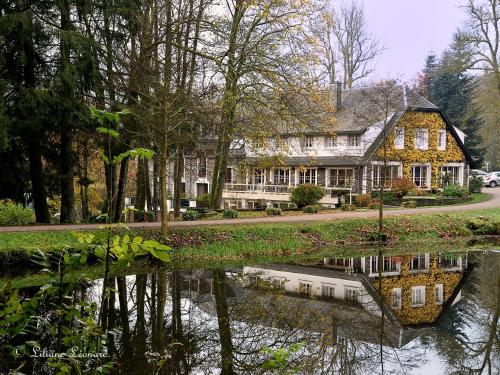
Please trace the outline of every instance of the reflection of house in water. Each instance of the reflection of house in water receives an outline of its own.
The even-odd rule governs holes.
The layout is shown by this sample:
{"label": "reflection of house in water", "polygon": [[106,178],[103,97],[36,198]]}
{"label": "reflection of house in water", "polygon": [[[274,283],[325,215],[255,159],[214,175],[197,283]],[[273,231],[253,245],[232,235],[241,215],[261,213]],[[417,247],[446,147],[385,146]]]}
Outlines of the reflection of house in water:
{"label": "reflection of house in water", "polygon": [[[436,322],[444,308],[452,305],[460,300],[460,290],[467,268],[467,255],[433,255],[425,254],[383,257],[381,261],[382,270],[379,274],[379,259],[375,256],[355,258],[326,258],[316,265],[302,265],[282,264],[262,265],[243,268],[243,278],[228,278],[226,290],[229,301],[233,305],[253,297],[256,305],[268,306],[270,317],[277,308],[277,299],[283,308],[293,312],[303,320],[307,317],[321,317],[312,322],[309,328],[321,332],[333,329],[336,336],[376,343],[380,341],[379,329],[383,310],[385,324],[383,340],[387,346],[402,347],[419,335],[431,324]],[[213,281],[211,271],[196,271],[184,277],[184,290],[191,289],[191,298],[205,309],[213,310],[204,303],[213,303]],[[382,293],[378,292],[380,273]],[[244,310],[238,319],[246,319]],[[274,324],[269,321],[262,324]]]}

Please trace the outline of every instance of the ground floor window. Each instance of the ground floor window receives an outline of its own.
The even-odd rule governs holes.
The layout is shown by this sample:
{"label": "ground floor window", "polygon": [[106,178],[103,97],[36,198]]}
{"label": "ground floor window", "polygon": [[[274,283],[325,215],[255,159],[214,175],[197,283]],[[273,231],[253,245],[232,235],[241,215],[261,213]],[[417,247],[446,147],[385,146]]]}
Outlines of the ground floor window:
{"label": "ground floor window", "polygon": [[299,171],[299,184],[309,183],[310,184],[316,184],[317,178],[317,169],[307,168],[304,170]]}
{"label": "ground floor window", "polygon": [[333,285],[327,285],[323,284],[322,287],[322,297],[330,299],[334,299],[335,291],[335,289]]}
{"label": "ground floor window", "polygon": [[412,166],[411,173],[412,173],[411,177],[416,186],[423,188],[427,188],[427,182],[428,166]]}
{"label": "ground floor window", "polygon": [[441,166],[439,169],[439,176],[440,184],[442,187],[454,184],[460,184],[461,186],[460,179],[460,167],[458,166]]}
{"label": "ground floor window", "polygon": [[273,181],[274,185],[288,185],[290,181],[290,170],[287,168],[275,168],[273,172]]}
{"label": "ground floor window", "polygon": [[[398,257],[385,257],[385,255],[382,259],[382,263],[383,267],[382,272],[395,272],[399,271],[399,263],[400,261]],[[375,257],[371,257],[371,272],[374,273],[378,272],[378,263],[379,259],[378,256],[373,256]]]}
{"label": "ground floor window", "polygon": [[336,187],[348,187],[352,186],[352,183],[354,179],[354,170],[351,168],[336,168],[334,169],[330,169],[330,177],[329,186]]}
{"label": "ground floor window", "polygon": [[258,184],[262,184],[264,181],[264,171],[261,169],[253,169],[250,178],[251,176],[251,184],[258,185]]}
{"label": "ground floor window", "polygon": [[414,256],[411,261],[410,264],[410,269],[413,270],[424,270],[427,268],[427,264],[425,254],[419,254],[415,256]]}
{"label": "ground floor window", "polygon": [[397,309],[401,308],[401,288],[396,288],[392,289],[392,299],[391,304],[392,308]]}
{"label": "ground floor window", "polygon": [[[386,186],[390,186],[392,180],[401,177],[401,165],[385,165],[385,182]],[[379,188],[381,184],[384,175],[383,170],[384,172],[384,166],[379,164],[375,164],[377,165],[373,165],[373,188]]]}

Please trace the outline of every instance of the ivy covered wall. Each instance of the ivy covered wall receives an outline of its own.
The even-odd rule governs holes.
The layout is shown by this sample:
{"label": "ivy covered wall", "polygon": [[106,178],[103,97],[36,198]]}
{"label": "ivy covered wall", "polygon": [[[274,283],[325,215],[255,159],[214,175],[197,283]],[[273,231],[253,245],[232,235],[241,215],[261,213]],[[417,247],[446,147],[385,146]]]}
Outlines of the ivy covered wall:
{"label": "ivy covered wall", "polygon": [[[446,150],[438,150],[438,136],[439,130],[446,129],[446,125],[440,114],[435,112],[407,111],[400,119],[394,128],[404,128],[404,149],[395,149],[395,130],[393,130],[386,139],[387,157],[389,161],[401,161],[403,165],[403,177],[411,177],[411,164],[420,163],[432,163],[431,182],[431,188],[437,188],[439,184],[439,166],[452,162],[463,162],[467,159],[451,133],[447,131]],[[424,128],[428,129],[428,150],[415,149],[415,129]],[[384,154],[384,145],[381,145],[376,154],[376,159],[383,160]]]}

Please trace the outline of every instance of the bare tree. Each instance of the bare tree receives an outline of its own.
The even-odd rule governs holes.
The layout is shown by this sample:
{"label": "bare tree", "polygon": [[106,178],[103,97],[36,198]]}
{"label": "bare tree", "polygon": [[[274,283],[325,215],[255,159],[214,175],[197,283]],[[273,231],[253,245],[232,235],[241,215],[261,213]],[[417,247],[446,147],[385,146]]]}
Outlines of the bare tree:
{"label": "bare tree", "polygon": [[461,43],[465,48],[468,54],[469,67],[489,71],[494,73],[498,87],[500,88],[500,78],[499,59],[500,37],[499,19],[500,17],[500,0],[468,0],[466,5],[464,6],[467,16],[465,27],[457,32],[455,39],[457,43]]}
{"label": "bare tree", "polygon": [[[332,10],[326,11],[323,16],[323,35],[318,35],[317,30],[315,33],[318,38],[322,51],[320,59],[321,64],[327,69],[329,78],[331,83],[337,80],[341,80],[345,88],[351,88],[355,82],[368,76],[373,70],[372,64],[375,58],[383,52],[383,48],[378,41],[367,29],[366,21],[363,6],[354,2],[347,5],[343,3],[337,13]],[[339,71],[341,72],[337,73],[336,64],[340,65]],[[336,73],[339,77],[335,77]]]}

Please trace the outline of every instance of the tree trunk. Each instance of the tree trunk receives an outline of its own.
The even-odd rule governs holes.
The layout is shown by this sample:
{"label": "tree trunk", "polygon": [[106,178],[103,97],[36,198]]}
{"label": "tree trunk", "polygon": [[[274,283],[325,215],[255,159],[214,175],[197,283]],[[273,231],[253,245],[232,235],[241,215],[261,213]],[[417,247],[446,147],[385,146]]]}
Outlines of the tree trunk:
{"label": "tree trunk", "polygon": [[184,151],[182,146],[178,144],[176,152],[174,166],[174,203],[173,201],[174,209],[174,217],[177,218],[180,216],[181,203],[182,193],[182,179],[184,172]]}
{"label": "tree trunk", "polygon": [[74,184],[73,151],[73,137],[70,129],[63,128],[61,131],[61,143],[60,166],[61,213],[60,218],[60,223],[75,223],[74,200]]}
{"label": "tree trunk", "polygon": [[81,207],[82,221],[87,221],[90,215],[88,196],[88,188],[90,181],[88,175],[88,161],[89,157],[88,146],[89,146],[88,139],[85,139],[82,144],[82,164],[80,170],[80,189]]}
{"label": "tree trunk", "polygon": [[227,300],[225,289],[225,274],[224,270],[218,269],[213,271],[214,277],[214,290],[216,307],[218,322],[220,342],[221,344],[221,375],[232,375],[235,373],[233,367],[233,349]]}
{"label": "tree trunk", "polygon": [[146,197],[145,184],[145,173],[146,175],[145,166],[146,160],[140,159],[137,162],[136,185],[136,194],[134,206],[135,208],[140,210],[144,210],[145,206]]}
{"label": "tree trunk", "polygon": [[120,164],[120,172],[117,189],[116,196],[113,200],[114,202],[114,222],[120,222],[121,217],[124,206],[124,202],[126,191],[127,182],[128,176],[128,169],[129,159],[124,157]]}
{"label": "tree trunk", "polygon": [[28,150],[31,182],[32,186],[31,189],[35,212],[36,222],[41,223],[50,223],[50,217],[48,209],[47,199],[43,182],[43,170],[41,152],[39,143],[33,140],[29,142]]}

